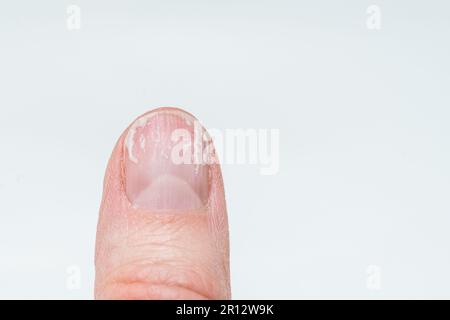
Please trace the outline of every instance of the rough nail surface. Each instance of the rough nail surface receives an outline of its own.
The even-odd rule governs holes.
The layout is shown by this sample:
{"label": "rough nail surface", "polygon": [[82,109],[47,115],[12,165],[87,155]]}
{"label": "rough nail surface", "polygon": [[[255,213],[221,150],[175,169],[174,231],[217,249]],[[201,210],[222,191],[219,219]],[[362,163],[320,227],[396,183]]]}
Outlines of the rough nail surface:
{"label": "rough nail surface", "polygon": [[203,207],[207,202],[209,194],[209,166],[195,161],[193,155],[195,136],[194,124],[197,120],[187,113],[177,109],[159,109],[144,115],[137,119],[130,127],[127,134],[124,147],[124,163],[125,185],[126,194],[133,207],[157,210],[191,210]]}

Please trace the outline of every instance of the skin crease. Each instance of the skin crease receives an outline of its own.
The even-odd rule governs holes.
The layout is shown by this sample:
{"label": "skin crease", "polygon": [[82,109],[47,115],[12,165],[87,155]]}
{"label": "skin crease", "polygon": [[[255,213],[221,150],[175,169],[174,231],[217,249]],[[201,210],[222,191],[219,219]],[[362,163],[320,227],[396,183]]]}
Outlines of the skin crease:
{"label": "skin crease", "polygon": [[[124,183],[125,179],[124,164],[127,155],[124,144],[129,128],[127,128],[118,141],[113,151],[105,173],[103,193],[97,229],[95,260],[96,271],[95,286],[95,299],[231,299],[230,285],[228,224],[222,177],[219,164],[210,164],[209,189],[209,199],[204,207],[187,211],[181,210],[151,210],[133,207],[126,195]],[[160,108],[149,112],[180,112],[190,117],[194,117],[180,109],[172,108]]]}

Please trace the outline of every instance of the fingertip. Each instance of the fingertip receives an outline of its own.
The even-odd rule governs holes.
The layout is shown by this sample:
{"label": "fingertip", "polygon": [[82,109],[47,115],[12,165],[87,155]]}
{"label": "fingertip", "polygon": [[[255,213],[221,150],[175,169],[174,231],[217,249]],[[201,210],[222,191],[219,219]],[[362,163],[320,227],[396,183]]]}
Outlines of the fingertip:
{"label": "fingertip", "polygon": [[[225,199],[221,171],[219,162],[205,163],[176,163],[168,154],[175,146],[172,133],[179,128],[194,135],[197,119],[189,113],[181,109],[164,107],[150,111],[137,118],[121,135],[113,151],[105,173],[104,188],[97,233],[96,260],[96,296],[118,296],[118,286],[112,287],[108,284],[120,278],[129,278],[133,275],[123,271],[125,266],[136,266],[145,277],[137,282],[149,288],[161,287],[169,283],[171,288],[181,287],[207,297],[226,299],[230,297],[228,227]],[[155,263],[167,271],[154,267]],[[201,132],[207,134],[202,125]],[[211,157],[217,159],[214,151]],[[207,138],[202,142],[209,143]],[[184,276],[177,277],[177,273]],[[116,275],[116,279],[110,275]]]}

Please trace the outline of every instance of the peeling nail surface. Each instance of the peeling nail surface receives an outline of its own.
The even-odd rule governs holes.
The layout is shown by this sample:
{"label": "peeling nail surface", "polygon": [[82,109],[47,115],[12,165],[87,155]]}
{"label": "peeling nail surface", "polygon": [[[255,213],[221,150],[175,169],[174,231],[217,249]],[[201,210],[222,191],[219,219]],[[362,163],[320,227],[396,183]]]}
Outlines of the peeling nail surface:
{"label": "peeling nail surface", "polygon": [[130,127],[124,142],[124,169],[126,194],[133,207],[160,210],[183,210],[198,209],[206,204],[209,196],[209,166],[205,164],[196,164],[192,162],[180,162],[178,156],[183,153],[192,153],[194,134],[194,126],[195,118],[189,114],[177,109],[159,109],[139,117]]}

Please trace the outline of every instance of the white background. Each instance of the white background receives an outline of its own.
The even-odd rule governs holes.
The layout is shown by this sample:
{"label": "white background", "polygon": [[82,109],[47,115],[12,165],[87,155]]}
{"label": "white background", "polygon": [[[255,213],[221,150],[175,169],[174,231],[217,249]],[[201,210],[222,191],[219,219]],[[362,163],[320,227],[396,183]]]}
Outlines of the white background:
{"label": "white background", "polygon": [[[188,1],[22,1],[1,1],[0,7],[0,298],[93,298],[93,261],[96,225],[104,170],[111,151],[120,134],[136,116],[157,106],[179,106],[195,114],[208,128],[280,129],[280,172],[275,176],[262,176],[255,165],[225,165],[223,169],[227,195],[231,237],[233,298],[450,298],[450,202],[450,131],[449,127],[450,105],[450,7],[447,1]],[[66,7],[72,3],[81,7],[81,30],[66,29]],[[372,4],[378,5],[382,12],[381,30],[368,30],[366,9]],[[66,285],[72,270],[80,271],[80,288]],[[379,279],[378,285],[370,285],[374,275]]]}

